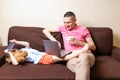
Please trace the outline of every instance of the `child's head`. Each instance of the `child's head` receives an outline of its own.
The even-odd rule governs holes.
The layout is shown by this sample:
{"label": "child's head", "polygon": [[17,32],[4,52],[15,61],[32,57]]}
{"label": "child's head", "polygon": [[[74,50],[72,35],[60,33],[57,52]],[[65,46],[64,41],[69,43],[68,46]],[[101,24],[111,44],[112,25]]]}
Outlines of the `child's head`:
{"label": "child's head", "polygon": [[[13,49],[11,52],[15,58],[18,62],[19,63],[25,62],[26,56],[27,56],[27,52],[22,50]],[[9,63],[11,63],[11,59],[9,55],[6,57],[6,61]]]}

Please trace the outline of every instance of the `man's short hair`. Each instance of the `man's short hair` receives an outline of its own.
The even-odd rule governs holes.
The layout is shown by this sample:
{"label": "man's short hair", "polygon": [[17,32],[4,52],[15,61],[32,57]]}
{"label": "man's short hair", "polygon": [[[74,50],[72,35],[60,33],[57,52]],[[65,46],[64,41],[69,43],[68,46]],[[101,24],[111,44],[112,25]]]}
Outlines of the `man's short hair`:
{"label": "man's short hair", "polygon": [[65,17],[69,17],[76,18],[75,14],[73,12],[69,11],[65,13],[64,16]]}

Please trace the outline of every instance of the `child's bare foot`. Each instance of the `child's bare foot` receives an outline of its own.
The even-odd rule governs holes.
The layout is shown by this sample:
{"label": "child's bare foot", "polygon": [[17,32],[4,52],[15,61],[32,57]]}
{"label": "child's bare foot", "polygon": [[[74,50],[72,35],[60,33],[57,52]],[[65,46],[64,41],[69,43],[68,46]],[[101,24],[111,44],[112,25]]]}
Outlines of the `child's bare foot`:
{"label": "child's bare foot", "polygon": [[67,55],[64,57],[64,60],[68,60],[71,59],[72,55],[71,57],[71,54]]}
{"label": "child's bare foot", "polygon": [[52,56],[54,64],[56,62],[62,61],[65,60],[56,56]]}
{"label": "child's bare foot", "polygon": [[88,51],[89,47],[89,45],[87,44],[80,50],[73,50],[71,54],[65,56],[64,58],[65,60],[69,60],[69,59],[77,57],[82,53],[84,53]]}

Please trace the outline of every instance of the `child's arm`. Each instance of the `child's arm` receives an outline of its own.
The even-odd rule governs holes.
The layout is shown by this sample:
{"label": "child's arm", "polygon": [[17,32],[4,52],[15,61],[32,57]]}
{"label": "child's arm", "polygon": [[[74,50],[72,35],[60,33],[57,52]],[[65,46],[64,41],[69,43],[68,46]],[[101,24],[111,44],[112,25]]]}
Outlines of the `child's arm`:
{"label": "child's arm", "polygon": [[[18,62],[10,51],[7,50],[9,49],[5,49],[4,52],[8,54],[9,54],[11,61],[13,65],[18,65]],[[30,47],[28,42],[24,41],[18,41],[14,39],[10,40],[10,42],[14,42],[16,44],[24,46],[28,48]]]}
{"label": "child's arm", "polygon": [[15,42],[15,44],[21,45],[26,47],[27,48],[31,47],[30,46],[29,42],[23,41],[18,41],[14,39],[9,41],[11,42]]}
{"label": "child's arm", "polygon": [[14,65],[18,65],[18,62],[12,54],[12,53],[7,50],[9,49],[5,49],[4,51],[7,55],[8,53],[11,59],[12,64]]}
{"label": "child's arm", "polygon": [[18,62],[12,54],[10,51],[9,53],[11,60],[12,64],[14,65],[18,65]]}

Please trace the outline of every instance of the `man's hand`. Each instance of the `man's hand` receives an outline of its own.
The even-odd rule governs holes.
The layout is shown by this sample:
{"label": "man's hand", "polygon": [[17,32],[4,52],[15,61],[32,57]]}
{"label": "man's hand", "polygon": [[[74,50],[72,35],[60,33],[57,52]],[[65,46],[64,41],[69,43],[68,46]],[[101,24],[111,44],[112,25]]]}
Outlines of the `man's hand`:
{"label": "man's hand", "polygon": [[58,43],[59,48],[61,49],[61,45],[59,41],[57,41]]}
{"label": "man's hand", "polygon": [[87,43],[77,40],[79,39],[74,38],[70,38],[69,41],[70,44],[75,44],[76,45],[83,46]]}

